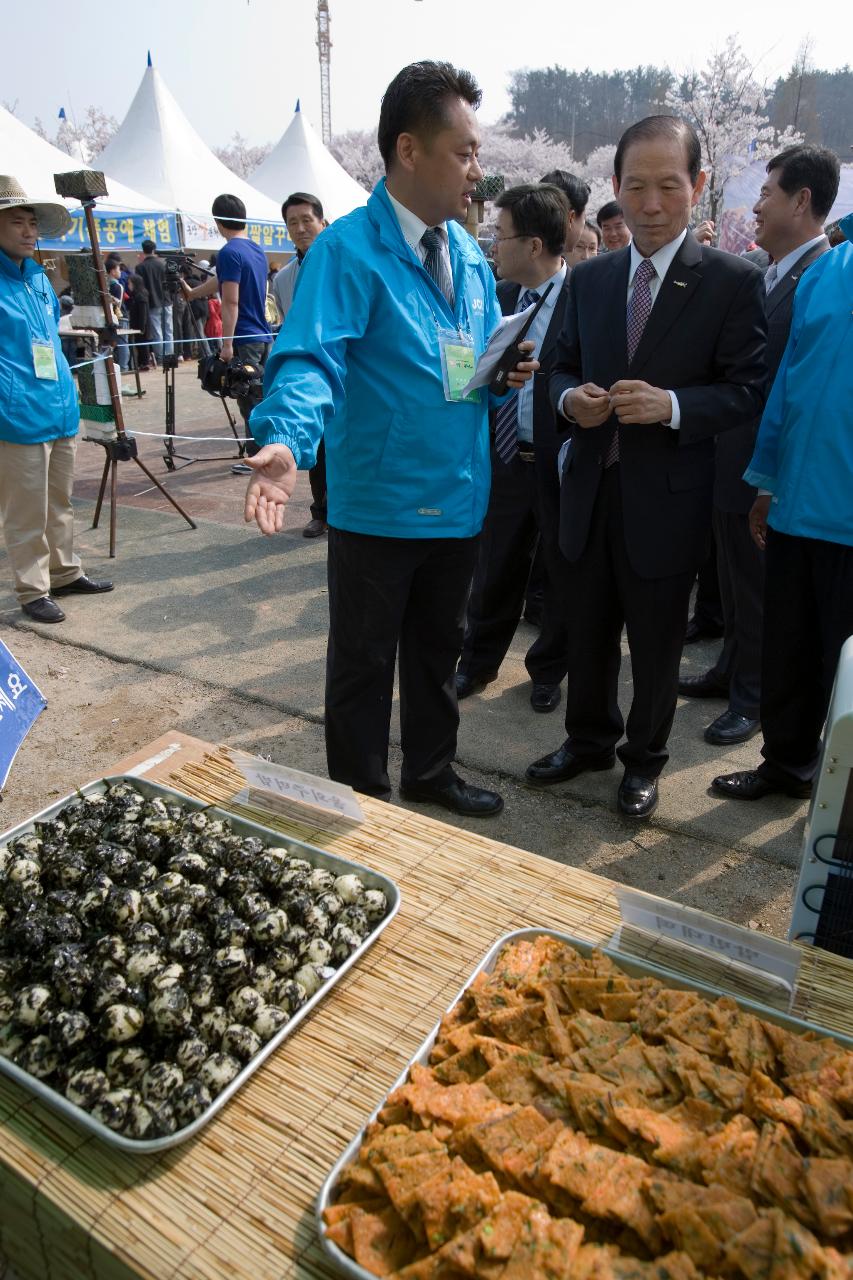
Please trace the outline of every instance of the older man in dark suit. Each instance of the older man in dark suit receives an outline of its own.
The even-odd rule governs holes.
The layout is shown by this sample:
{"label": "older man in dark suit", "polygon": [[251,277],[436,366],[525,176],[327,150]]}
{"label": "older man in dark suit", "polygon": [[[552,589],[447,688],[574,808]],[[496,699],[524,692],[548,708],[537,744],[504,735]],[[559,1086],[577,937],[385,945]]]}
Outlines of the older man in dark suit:
{"label": "older man in dark suit", "polygon": [[[746,741],[759,732],[764,574],[764,555],[750,535],[749,516],[757,490],[742,479],[753,455],[758,426],[757,422],[720,435],[717,446],[714,523],[725,624],[725,641],[717,662],[708,672],[680,679],[679,691],[688,697],[727,698],[729,707],[706,728],[704,738],[713,745],[728,746]],[[773,259],[765,275],[768,340],[767,348],[768,384],[773,383],[788,339],[795,293],[804,272],[831,247],[822,226],[837,195],[841,166],[833,151],[809,145],[796,145],[771,158],[755,209],[757,242]]]}
{"label": "older man in dark suit", "polygon": [[548,294],[528,334],[541,368],[529,388],[510,398],[492,414],[492,486],[468,608],[464,643],[456,680],[457,697],[464,698],[475,693],[496,677],[521,617],[532,558],[539,541],[544,568],[542,628],[525,656],[532,683],[530,699],[534,712],[547,713],[556,709],[567,667],[563,562],[558,544],[559,509],[558,440],[546,381],[565,313],[568,272],[562,254],[566,244],[573,246],[581,233],[588,188],[572,175],[557,173],[560,183],[521,185],[503,192],[496,201],[498,222],[494,251],[500,281],[497,292],[503,314],[512,314],[535,304],[541,295]]}
{"label": "older man in dark suit", "polygon": [[626,768],[617,799],[625,816],[647,817],[657,804],[657,779],[668,759],[666,746],[677,700],[678,669],[693,579],[707,552],[711,521],[716,433],[752,422],[762,408],[766,381],[766,325],[761,274],[736,257],[699,245],[686,228],[704,186],[699,141],[691,125],[673,116],[652,116],[628,128],[616,149],[614,187],[633,237],[630,247],[580,265],[572,271],[567,316],[549,386],[555,409],[572,423],[572,447],[562,486],[560,545],[567,560],[569,664],[565,743],[527,768],[527,779],[540,786],[611,766],[624,727],[617,696],[622,627],[626,625],[633,672],[633,700],[619,757]]}

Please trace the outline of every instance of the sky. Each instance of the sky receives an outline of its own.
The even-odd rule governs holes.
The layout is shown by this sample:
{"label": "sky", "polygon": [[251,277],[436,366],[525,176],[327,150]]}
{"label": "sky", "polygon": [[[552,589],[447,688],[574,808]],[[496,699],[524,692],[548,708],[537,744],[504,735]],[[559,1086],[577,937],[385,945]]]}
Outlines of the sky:
{"label": "sky", "polygon": [[[442,58],[473,71],[483,89],[482,120],[494,123],[509,107],[507,88],[513,70],[559,64],[569,69],[603,71],[651,63],[669,65],[677,71],[700,67],[729,34],[737,34],[760,79],[770,83],[788,71],[804,38],[811,36],[814,66],[834,70],[853,56],[853,8],[842,4],[830,23],[825,5],[810,10],[791,0],[717,0],[709,5],[660,0],[651,8],[614,0],[582,5],[553,0],[330,0],[332,47],[331,75],[333,132],[375,128],[383,89],[404,64],[422,58]],[[52,136],[60,106],[80,117],[91,104],[122,120],[145,70],[147,51],[195,128],[209,145],[225,145],[236,131],[253,144],[276,141],[289,123],[297,97],[319,133],[320,101],[315,0],[148,0],[144,6],[121,2],[95,10],[93,33],[82,9],[69,8],[66,0],[40,0],[36,11],[19,4],[6,13],[0,63],[0,98],[28,126],[39,116]],[[26,16],[37,11],[37,31]]]}

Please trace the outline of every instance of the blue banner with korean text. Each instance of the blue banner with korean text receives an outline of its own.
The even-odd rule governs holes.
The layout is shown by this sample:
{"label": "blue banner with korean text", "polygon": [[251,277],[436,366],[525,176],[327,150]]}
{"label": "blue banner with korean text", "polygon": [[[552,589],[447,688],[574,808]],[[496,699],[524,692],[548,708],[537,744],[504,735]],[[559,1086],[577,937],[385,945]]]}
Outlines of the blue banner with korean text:
{"label": "blue banner with korean text", "polygon": [[46,699],[6,646],[0,640],[0,794],[4,788],[13,762],[19,748],[32,725],[47,705]]}
{"label": "blue banner with korean text", "polygon": [[[140,213],[100,210],[96,208],[94,214],[102,250],[140,250],[142,240],[152,239],[160,250],[173,250],[181,248],[176,214],[165,212]],[[89,249],[89,239],[83,209],[71,209],[72,226],[68,233],[62,237],[39,241],[40,247],[47,250],[73,252]]]}

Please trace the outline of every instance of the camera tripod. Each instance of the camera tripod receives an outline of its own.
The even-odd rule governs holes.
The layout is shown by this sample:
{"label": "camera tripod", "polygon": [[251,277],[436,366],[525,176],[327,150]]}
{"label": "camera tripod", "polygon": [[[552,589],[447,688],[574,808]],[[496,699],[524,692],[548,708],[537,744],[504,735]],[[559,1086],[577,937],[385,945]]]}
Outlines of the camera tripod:
{"label": "camera tripod", "polygon": [[[175,446],[174,439],[176,428],[176,399],[175,372],[178,361],[175,355],[163,356],[163,367],[165,383],[165,435],[163,460],[168,471],[179,470],[196,462],[223,461],[236,461],[242,459],[245,453],[246,441],[238,435],[237,423],[226,401],[222,397],[222,404],[232,433],[236,441],[238,452],[234,455],[207,455],[200,457],[180,452]],[[176,466],[176,459],[181,460],[181,465]]]}

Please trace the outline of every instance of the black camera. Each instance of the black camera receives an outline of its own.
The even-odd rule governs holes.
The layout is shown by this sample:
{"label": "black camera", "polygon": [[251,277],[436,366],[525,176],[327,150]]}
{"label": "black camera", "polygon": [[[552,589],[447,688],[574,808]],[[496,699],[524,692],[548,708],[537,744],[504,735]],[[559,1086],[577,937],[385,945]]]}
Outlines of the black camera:
{"label": "black camera", "polygon": [[219,397],[243,398],[257,388],[263,388],[263,369],[261,365],[235,359],[227,363],[214,355],[202,357],[198,363],[198,377],[204,390],[210,394]]}

